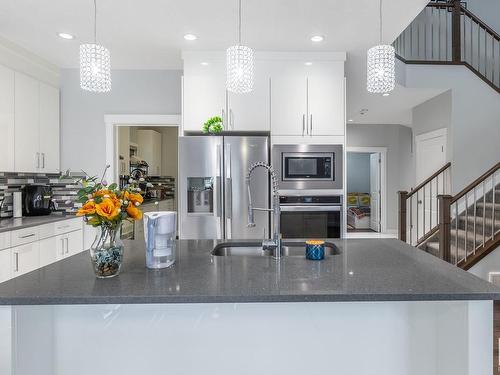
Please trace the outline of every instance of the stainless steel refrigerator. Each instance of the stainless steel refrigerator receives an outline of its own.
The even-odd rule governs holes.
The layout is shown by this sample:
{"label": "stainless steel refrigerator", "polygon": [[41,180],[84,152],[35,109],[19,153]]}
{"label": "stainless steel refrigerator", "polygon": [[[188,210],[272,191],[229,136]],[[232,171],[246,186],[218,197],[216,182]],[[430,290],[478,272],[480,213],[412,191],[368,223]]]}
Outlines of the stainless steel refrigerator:
{"label": "stainless steel refrigerator", "polygon": [[[179,235],[181,239],[261,239],[269,236],[269,214],[261,211],[255,215],[256,226],[251,228],[247,227],[247,194],[245,178],[251,164],[258,161],[269,162],[269,138],[265,136],[223,136],[187,136],[179,138]],[[263,168],[252,173],[251,189],[254,206],[269,208],[269,177]]]}

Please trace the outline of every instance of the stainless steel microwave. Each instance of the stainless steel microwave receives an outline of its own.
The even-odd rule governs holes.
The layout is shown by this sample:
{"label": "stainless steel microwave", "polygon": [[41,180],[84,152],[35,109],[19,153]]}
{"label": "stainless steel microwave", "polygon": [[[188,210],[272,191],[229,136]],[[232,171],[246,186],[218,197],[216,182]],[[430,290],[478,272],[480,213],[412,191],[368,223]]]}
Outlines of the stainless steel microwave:
{"label": "stainless steel microwave", "polygon": [[342,189],[343,184],[342,177],[342,157],[343,149],[342,145],[313,145],[300,144],[296,145],[274,145],[272,164],[279,177],[279,189],[298,189],[302,190],[317,189]]}

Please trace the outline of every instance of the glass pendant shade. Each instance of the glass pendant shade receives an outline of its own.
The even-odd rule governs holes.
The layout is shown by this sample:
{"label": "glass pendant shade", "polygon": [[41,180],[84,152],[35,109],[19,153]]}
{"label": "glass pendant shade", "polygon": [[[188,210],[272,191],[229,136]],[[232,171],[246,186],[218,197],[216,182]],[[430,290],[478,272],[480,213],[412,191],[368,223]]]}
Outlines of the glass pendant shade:
{"label": "glass pendant shade", "polygon": [[254,76],[254,53],[252,49],[246,46],[238,45],[227,48],[227,67],[227,75],[226,86],[228,91],[240,94],[250,92],[253,90]]}
{"label": "glass pendant shade", "polygon": [[83,90],[94,92],[107,92],[111,91],[111,60],[109,50],[102,45],[89,43],[80,45],[80,85]]}
{"label": "glass pendant shade", "polygon": [[391,91],[395,88],[395,49],[390,45],[378,45],[369,49],[367,53],[367,90],[372,93],[387,93]]}

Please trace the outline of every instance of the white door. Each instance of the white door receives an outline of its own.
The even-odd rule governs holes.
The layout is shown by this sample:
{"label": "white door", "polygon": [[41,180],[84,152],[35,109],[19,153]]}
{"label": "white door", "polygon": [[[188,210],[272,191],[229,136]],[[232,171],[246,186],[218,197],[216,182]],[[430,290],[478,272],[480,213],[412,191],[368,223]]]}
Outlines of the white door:
{"label": "white door", "polygon": [[39,147],[41,155],[40,168],[43,172],[50,173],[57,173],[60,169],[60,156],[59,154],[60,146],[59,97],[59,91],[58,89],[43,83],[39,83],[39,125],[40,139]]}
{"label": "white door", "polygon": [[256,72],[254,83],[254,88],[250,93],[242,94],[237,94],[228,92],[228,130],[243,131],[270,131],[270,78],[265,75],[260,75]]}
{"label": "white door", "polygon": [[15,277],[19,276],[37,269],[39,266],[39,242],[37,241],[32,243],[31,243],[12,248],[12,276]]}
{"label": "white door", "polygon": [[39,241],[40,253],[40,267],[43,267],[55,262],[58,260],[58,256],[57,237],[49,237]]}
{"label": "white door", "polygon": [[380,232],[381,212],[381,157],[380,153],[371,153],[370,156],[370,211],[370,228],[376,232]]}
{"label": "white door", "polygon": [[184,131],[201,131],[203,124],[210,118],[216,116],[221,116],[225,121],[227,118],[226,109],[225,64],[213,62],[208,66],[192,75],[184,76],[183,81],[183,127]]}
{"label": "white door", "polygon": [[306,124],[307,120],[307,80],[304,76],[283,75],[285,76],[273,76],[271,83],[271,130],[273,135],[290,135],[301,136],[307,134]]}
{"label": "white door", "polygon": [[0,150],[0,171],[14,171],[14,139],[15,133],[14,124],[14,91],[15,93],[14,84],[14,71],[13,71],[2,66],[0,66],[0,127],[3,141]]}
{"label": "white door", "polygon": [[15,172],[32,172],[39,171],[40,166],[39,139],[39,82],[32,78],[20,73],[15,72]]}
{"label": "white door", "polygon": [[308,79],[308,117],[307,122],[309,135],[344,135],[344,90],[343,86],[344,80],[332,77],[310,76]]}
{"label": "white door", "polygon": [[67,252],[66,256],[71,256],[79,253],[83,251],[83,231],[81,230],[77,230],[79,231],[74,231],[67,234],[66,237],[67,238],[66,242]]}
{"label": "white door", "polygon": [[[443,166],[446,162],[446,129],[439,130],[420,135],[416,137],[416,183],[419,184],[429,177]],[[416,203],[416,208],[413,219],[416,220],[418,214],[418,235],[416,234],[417,239],[421,237],[430,230],[437,224],[437,213],[438,209],[437,194],[450,193],[450,183],[449,174],[440,175],[440,180],[435,180],[424,188],[415,199]]]}

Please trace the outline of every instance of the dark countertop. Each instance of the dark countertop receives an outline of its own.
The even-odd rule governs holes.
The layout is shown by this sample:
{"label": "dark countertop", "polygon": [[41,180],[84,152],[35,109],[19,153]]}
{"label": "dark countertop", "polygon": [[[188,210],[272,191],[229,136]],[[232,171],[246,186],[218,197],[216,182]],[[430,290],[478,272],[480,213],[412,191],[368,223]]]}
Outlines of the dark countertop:
{"label": "dark countertop", "polygon": [[7,305],[156,303],[281,302],[389,301],[464,300],[485,300],[500,299],[500,289],[470,274],[395,239],[352,239],[332,241],[337,244],[341,252],[322,261],[309,261],[301,257],[285,257],[278,263],[270,257],[215,257],[209,253],[218,241],[206,240],[190,240],[178,241],[178,260],[172,268],[160,270],[149,270],[145,268],[144,243],[139,241],[125,241],[126,249],[122,272],[118,277],[102,280],[95,278],[91,266],[88,252],[84,252],[25,275],[0,284],[0,305]]}
{"label": "dark countertop", "polygon": [[25,228],[32,227],[54,222],[71,219],[76,217],[75,215],[60,213],[53,213],[49,215],[14,218],[6,218],[0,219],[0,233],[3,232],[16,230]]}

